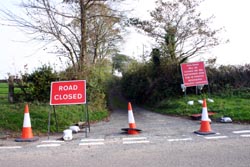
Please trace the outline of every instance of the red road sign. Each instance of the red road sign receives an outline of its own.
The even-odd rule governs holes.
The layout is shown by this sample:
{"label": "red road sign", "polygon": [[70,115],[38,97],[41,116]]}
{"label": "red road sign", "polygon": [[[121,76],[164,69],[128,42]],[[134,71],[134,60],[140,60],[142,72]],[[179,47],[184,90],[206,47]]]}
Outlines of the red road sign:
{"label": "red road sign", "polygon": [[71,81],[68,81],[52,82],[51,85],[50,102],[50,105],[60,105],[79,104],[85,104],[86,102],[86,81],[84,80],[75,80]]}
{"label": "red road sign", "polygon": [[183,82],[186,87],[196,86],[200,85],[204,85],[208,84],[207,75],[206,77],[206,72],[204,64],[204,62],[195,62],[191,63],[185,63],[181,64],[181,68],[182,74]]}

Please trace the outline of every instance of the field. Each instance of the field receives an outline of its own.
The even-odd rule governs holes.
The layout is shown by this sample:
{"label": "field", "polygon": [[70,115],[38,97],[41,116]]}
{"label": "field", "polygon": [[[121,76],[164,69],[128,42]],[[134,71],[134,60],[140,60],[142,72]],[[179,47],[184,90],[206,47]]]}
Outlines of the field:
{"label": "field", "polygon": [[[207,108],[209,112],[214,112],[217,114],[212,117],[216,120],[217,120],[221,117],[228,117],[232,118],[234,122],[250,123],[250,102],[249,98],[242,96],[222,96],[216,95],[218,96],[213,96],[209,98],[213,100],[215,102],[209,102],[207,99]],[[193,114],[201,114],[202,108],[202,104],[199,103],[198,100],[203,100],[203,97],[195,95],[189,95],[191,96],[170,99],[162,102],[154,109],[157,112],[170,115],[186,116],[190,116]],[[189,105],[187,101],[193,101],[194,103],[193,105]]]}
{"label": "field", "polygon": [[8,84],[6,83],[0,83],[0,104],[5,103],[7,102],[8,92]]}
{"label": "field", "polygon": [[0,83],[0,94],[8,94],[8,83]]}

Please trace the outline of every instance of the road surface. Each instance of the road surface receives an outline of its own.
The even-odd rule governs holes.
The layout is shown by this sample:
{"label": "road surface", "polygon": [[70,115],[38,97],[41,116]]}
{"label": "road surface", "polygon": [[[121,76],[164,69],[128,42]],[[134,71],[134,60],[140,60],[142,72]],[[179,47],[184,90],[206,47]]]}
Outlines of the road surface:
{"label": "road surface", "polygon": [[135,107],[132,103],[133,109],[133,113],[137,127],[143,131],[138,135],[132,135],[123,134],[121,129],[128,127],[128,110],[115,109],[108,120],[91,125],[91,130],[86,137],[84,132],[73,134],[73,141],[64,141],[58,140],[63,134],[50,136],[49,141],[46,136],[39,138],[39,141],[27,143],[17,142],[12,139],[0,140],[0,167],[26,167],[33,166],[40,167],[83,166],[104,167],[115,166],[124,167],[128,166],[145,167],[160,167],[164,166],[179,167],[221,166],[230,167],[249,167],[250,161],[250,125],[211,123],[212,130],[216,132],[214,135],[202,136],[192,133],[200,128],[200,122],[191,120],[186,118],[171,117],[151,112],[141,108]]}

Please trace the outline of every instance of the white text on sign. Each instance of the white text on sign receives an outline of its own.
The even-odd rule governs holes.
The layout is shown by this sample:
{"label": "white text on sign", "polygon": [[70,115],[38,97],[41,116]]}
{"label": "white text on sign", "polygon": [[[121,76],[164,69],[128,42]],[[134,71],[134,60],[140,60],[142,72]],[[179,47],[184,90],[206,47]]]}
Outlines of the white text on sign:
{"label": "white text on sign", "polygon": [[[54,99],[57,100],[65,100],[80,99],[82,98],[82,94],[78,93],[72,94],[65,93],[67,94],[59,94],[54,96]],[[73,91],[71,90],[77,91],[78,89],[78,85],[66,85],[62,86],[59,86],[59,91],[66,91],[64,92]]]}

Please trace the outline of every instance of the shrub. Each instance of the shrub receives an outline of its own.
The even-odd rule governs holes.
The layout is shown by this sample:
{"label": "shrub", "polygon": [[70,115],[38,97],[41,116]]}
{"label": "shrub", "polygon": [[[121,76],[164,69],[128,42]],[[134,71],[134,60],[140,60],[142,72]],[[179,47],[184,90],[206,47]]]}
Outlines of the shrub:
{"label": "shrub", "polygon": [[28,85],[29,88],[31,93],[31,100],[34,101],[44,102],[48,102],[50,97],[50,90],[51,82],[57,80],[57,75],[50,66],[44,65],[43,66],[37,69],[32,73],[29,75],[28,76],[27,80],[29,84]]}

